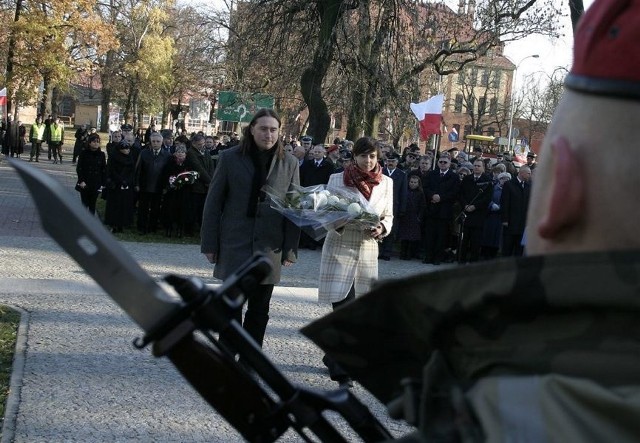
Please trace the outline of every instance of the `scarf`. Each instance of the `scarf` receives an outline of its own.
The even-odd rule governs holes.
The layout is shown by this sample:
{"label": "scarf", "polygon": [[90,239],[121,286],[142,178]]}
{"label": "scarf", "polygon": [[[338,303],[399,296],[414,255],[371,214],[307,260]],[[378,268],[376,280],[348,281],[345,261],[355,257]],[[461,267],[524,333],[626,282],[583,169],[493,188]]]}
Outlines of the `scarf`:
{"label": "scarf", "polygon": [[256,217],[258,201],[265,201],[265,193],[261,190],[266,183],[268,171],[274,155],[277,145],[277,144],[272,148],[265,151],[260,150],[254,146],[250,149],[249,154],[254,167],[254,171],[251,188],[247,212],[247,217]]}
{"label": "scarf", "polygon": [[382,180],[382,169],[378,163],[372,171],[365,171],[352,164],[345,169],[343,177],[344,177],[344,184],[350,187],[354,187],[359,190],[364,197],[369,200],[374,186],[378,185]]}

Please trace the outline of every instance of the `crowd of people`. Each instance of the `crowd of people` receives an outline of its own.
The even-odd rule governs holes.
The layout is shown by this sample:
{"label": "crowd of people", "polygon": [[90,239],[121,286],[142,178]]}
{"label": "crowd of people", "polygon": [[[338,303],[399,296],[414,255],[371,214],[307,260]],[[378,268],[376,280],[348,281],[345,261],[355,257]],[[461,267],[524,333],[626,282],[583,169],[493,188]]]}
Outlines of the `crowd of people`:
{"label": "crowd of people", "polygon": [[[423,154],[417,144],[412,144],[399,152],[390,145],[381,144],[381,155],[378,161],[384,174],[393,180],[393,214],[396,220],[390,233],[380,245],[378,259],[389,260],[395,255],[404,260],[420,259],[425,263],[437,265],[443,262],[471,262],[503,256],[522,256],[525,242],[524,229],[531,186],[531,175],[536,166],[536,153],[530,152],[524,165],[516,166],[509,154],[503,153],[491,157],[485,156],[481,148],[474,148],[472,153],[460,152],[456,147],[442,152],[427,151]],[[300,168],[300,184],[305,187],[328,183],[331,175],[342,171],[353,162],[353,142],[336,139],[332,145],[314,144],[311,137],[302,137],[300,141],[284,139],[285,149],[298,159]],[[301,248],[315,249],[322,244],[303,232],[300,243]]]}

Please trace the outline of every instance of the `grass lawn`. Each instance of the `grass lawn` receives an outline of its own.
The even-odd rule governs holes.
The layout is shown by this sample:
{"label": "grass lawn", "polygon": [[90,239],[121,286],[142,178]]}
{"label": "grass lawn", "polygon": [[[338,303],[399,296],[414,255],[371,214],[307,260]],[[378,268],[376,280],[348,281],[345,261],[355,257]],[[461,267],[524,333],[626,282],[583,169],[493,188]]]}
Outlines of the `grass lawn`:
{"label": "grass lawn", "polygon": [[17,336],[17,331],[20,319],[20,313],[0,304],[0,430],[2,425],[2,421],[4,416],[6,399],[9,393],[9,386],[12,369],[13,359]]}
{"label": "grass lawn", "polygon": [[[121,241],[133,242],[150,243],[190,244],[200,244],[200,236],[198,230],[194,228],[194,235],[190,237],[184,236],[180,238],[176,237],[175,235],[170,237],[165,236],[165,229],[160,225],[156,233],[150,233],[143,235],[139,234],[136,228],[136,215],[134,215],[134,222],[129,228],[125,228],[123,233],[114,233],[115,238]],[[104,220],[106,201],[99,197],[96,206],[96,211],[101,220]],[[104,226],[108,229],[110,227]]]}

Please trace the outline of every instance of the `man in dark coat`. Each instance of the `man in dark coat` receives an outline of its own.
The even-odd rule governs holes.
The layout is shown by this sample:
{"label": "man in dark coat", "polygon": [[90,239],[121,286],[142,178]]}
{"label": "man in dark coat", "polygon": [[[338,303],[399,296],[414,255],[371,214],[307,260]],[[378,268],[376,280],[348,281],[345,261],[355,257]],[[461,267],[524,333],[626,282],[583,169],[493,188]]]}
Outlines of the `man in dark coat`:
{"label": "man in dark coat", "polygon": [[[272,263],[272,272],[261,283],[258,289],[248,294],[247,309],[244,319],[243,327],[261,347],[269,317],[269,304],[274,285],[279,282],[281,266],[291,266],[296,260],[299,229],[271,207],[269,196],[264,192],[265,188],[281,199],[299,183],[299,169],[297,160],[292,156],[286,154],[279,140],[280,120],[275,111],[264,108],[257,112],[248,126],[244,128],[240,145],[221,152],[206,201],[201,232],[201,250],[210,262],[215,264],[214,276],[223,280],[231,276],[238,267],[257,252],[265,253]],[[240,320],[241,313],[237,312],[237,319]]]}
{"label": "man in dark coat", "polygon": [[522,241],[526,223],[530,192],[530,184],[531,170],[526,166],[522,166],[519,171],[517,176],[505,184],[502,192],[500,205],[503,230],[503,235],[502,256],[523,256],[523,250]]}
{"label": "man in dark coat", "polygon": [[464,178],[460,186],[459,200],[464,212],[462,223],[464,223],[462,243],[460,245],[460,263],[479,261],[482,235],[485,220],[488,213],[488,206],[491,200],[492,192],[492,177],[485,172],[484,162],[480,159],[476,159],[473,164],[473,173]]}
{"label": "man in dark coat", "polygon": [[326,150],[323,145],[316,145],[311,151],[311,159],[304,160],[300,168],[300,180],[301,186],[305,187],[322,184],[327,184],[330,176],[334,173],[334,166],[331,161],[325,158]]}
{"label": "man in dark coat", "polygon": [[451,170],[451,161],[449,157],[442,155],[437,162],[438,169],[429,171],[424,180],[423,187],[427,204],[424,229],[425,247],[425,256],[423,262],[439,265],[444,258],[444,253],[447,242],[450,237],[450,228],[453,217],[453,206],[458,194],[460,181],[457,174]]}
{"label": "man in dark coat", "polygon": [[[334,172],[335,168],[332,162],[325,157],[326,151],[323,145],[317,145],[310,150],[311,158],[303,161],[299,171],[301,186],[305,187],[317,185],[327,185],[329,178]],[[299,248],[307,248],[311,250],[316,250],[320,243],[303,231],[301,234]]]}
{"label": "man in dark coat", "polygon": [[[214,172],[214,164],[213,160],[205,148],[205,143],[204,136],[197,134],[191,139],[191,146],[187,151],[187,156],[185,162],[187,169],[198,172],[198,178],[192,186],[191,190],[192,194],[194,212],[193,217],[199,227],[202,226],[202,220],[205,201]],[[185,234],[190,235],[191,227],[187,226]]]}
{"label": "man in dark coat", "polygon": [[[383,174],[393,179],[393,208],[394,218],[404,214],[406,210],[407,195],[408,191],[407,176],[406,172],[398,168],[400,157],[397,153],[388,154],[383,170]],[[386,261],[390,260],[393,250],[394,242],[397,235],[397,228],[398,224],[394,223],[391,233],[384,238],[380,250],[379,258]]]}
{"label": "man in dark coat", "polygon": [[135,186],[138,193],[138,214],[137,225],[139,233],[143,234],[156,231],[159,220],[163,186],[161,179],[163,170],[170,157],[170,155],[161,149],[162,142],[162,138],[159,134],[155,133],[151,135],[151,147],[148,149],[143,149],[140,154],[136,164],[135,177]]}

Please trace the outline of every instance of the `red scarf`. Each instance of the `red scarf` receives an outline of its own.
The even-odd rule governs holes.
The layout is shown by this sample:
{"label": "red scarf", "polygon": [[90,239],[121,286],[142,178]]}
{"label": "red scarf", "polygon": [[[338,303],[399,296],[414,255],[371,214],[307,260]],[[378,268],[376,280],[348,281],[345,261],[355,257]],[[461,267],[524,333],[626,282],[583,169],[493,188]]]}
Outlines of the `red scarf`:
{"label": "red scarf", "polygon": [[351,163],[344,171],[343,178],[344,176],[344,185],[357,188],[367,200],[369,200],[373,189],[377,185],[382,182],[382,169],[378,163],[372,171],[365,171],[359,168],[355,165]]}

